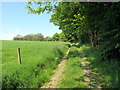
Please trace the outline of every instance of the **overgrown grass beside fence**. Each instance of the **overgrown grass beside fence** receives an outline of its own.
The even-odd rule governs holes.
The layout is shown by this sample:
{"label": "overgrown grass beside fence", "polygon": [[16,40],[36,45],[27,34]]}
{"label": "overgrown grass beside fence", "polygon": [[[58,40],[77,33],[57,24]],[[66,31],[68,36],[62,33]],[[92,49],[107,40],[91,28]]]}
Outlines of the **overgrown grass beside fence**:
{"label": "overgrown grass beside fence", "polygon": [[[2,54],[3,52],[2,59],[2,87],[5,88],[37,88],[41,86],[46,82],[49,81],[50,76],[53,74],[53,69],[55,69],[57,65],[62,59],[66,52],[68,48],[65,44],[67,43],[59,42],[47,42],[23,41],[3,41],[2,44],[3,42]],[[22,64],[18,64],[17,59],[17,48],[20,47],[21,49],[21,56]]]}

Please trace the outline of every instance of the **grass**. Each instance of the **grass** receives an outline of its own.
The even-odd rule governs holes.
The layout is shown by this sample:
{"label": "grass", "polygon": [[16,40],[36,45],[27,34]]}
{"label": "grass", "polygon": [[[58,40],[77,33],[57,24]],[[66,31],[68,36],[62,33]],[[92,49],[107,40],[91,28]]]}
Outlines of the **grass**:
{"label": "grass", "polygon": [[78,57],[79,56],[78,49],[77,47],[72,47],[71,46],[70,51],[68,55],[68,58]]}
{"label": "grass", "polygon": [[107,88],[118,88],[120,86],[119,84],[119,80],[120,76],[118,75],[119,73],[120,68],[118,64],[117,60],[113,60],[108,62],[109,61],[102,61],[100,60],[99,51],[96,49],[89,46],[84,45],[82,46],[81,47],[81,52],[82,52],[84,57],[86,57],[88,61],[92,64],[93,68],[92,67],[92,72],[94,72],[94,74],[98,74],[95,79],[95,81],[100,87]]}
{"label": "grass", "polygon": [[[30,41],[2,41],[2,87],[5,88],[24,88],[36,88],[42,86],[45,82],[49,81],[50,76],[53,74],[53,68],[54,70],[59,62],[60,62],[68,48],[65,44],[67,44],[68,43],[60,42],[48,42]],[[21,48],[21,50],[22,64],[20,65],[18,64],[17,57],[17,48]]]}
{"label": "grass", "polygon": [[64,72],[64,77],[58,85],[59,88],[86,88],[87,84],[88,83],[83,82],[83,81],[85,77],[83,75],[83,70],[80,66],[81,61],[79,57],[74,57],[76,58],[70,58],[67,63],[67,65]]}
{"label": "grass", "polygon": [[[43,85],[44,83],[49,82],[50,78],[50,77],[53,73],[53,71],[56,67],[57,65],[62,59],[69,46],[69,43],[61,42],[47,42],[29,41],[2,41],[2,56],[0,56],[1,59],[2,57],[2,87],[5,88],[37,88]],[[120,68],[116,59],[108,62],[106,61],[101,61],[99,57],[99,52],[98,50],[87,45],[80,45],[80,52],[78,52],[78,45],[75,44],[70,46],[70,52],[68,55],[68,59],[67,64],[64,71],[64,75],[61,81],[59,82],[58,87],[61,88],[87,88],[92,86],[87,86],[90,84],[83,82],[84,78],[83,74],[83,70],[81,67],[80,63],[82,62],[82,58],[86,58],[86,61],[89,61],[92,66],[93,66],[91,70],[94,75],[97,75],[91,83],[97,83],[100,87],[107,88],[117,88],[120,86],[119,83],[120,74],[119,72]],[[17,48],[20,47],[21,49],[22,64],[20,65],[18,64],[17,59]]]}
{"label": "grass", "polygon": [[[67,64],[65,68],[64,75],[62,79],[58,85],[59,88],[95,88],[96,86],[96,85],[103,88],[118,88],[120,86],[119,83],[119,77],[120,79],[119,72],[120,68],[118,64],[117,60],[109,61],[110,62],[105,61],[101,61],[99,57],[99,52],[98,50],[87,45],[81,45],[79,52],[78,53],[78,49],[75,45],[71,47],[70,52],[68,55],[68,59]],[[90,65],[92,65],[91,70],[92,76],[95,76],[92,80],[91,82],[84,82],[82,81],[86,78],[83,74],[83,69],[82,69],[80,64],[83,60],[83,57],[86,61],[90,62]]]}
{"label": "grass", "polygon": [[65,68],[64,75],[62,79],[58,85],[59,88],[86,88],[87,84],[88,83],[83,82],[83,81],[85,77],[83,75],[83,70],[80,66],[80,65],[82,61],[80,57],[79,56],[78,52],[78,48],[74,47],[72,47],[71,46],[70,51],[68,55],[68,59],[69,58],[67,62],[67,64]]}

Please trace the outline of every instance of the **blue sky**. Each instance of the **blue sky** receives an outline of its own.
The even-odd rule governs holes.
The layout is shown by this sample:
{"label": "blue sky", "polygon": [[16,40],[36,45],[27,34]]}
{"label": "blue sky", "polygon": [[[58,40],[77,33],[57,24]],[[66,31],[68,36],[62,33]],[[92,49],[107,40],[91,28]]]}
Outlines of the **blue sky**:
{"label": "blue sky", "polygon": [[19,34],[24,36],[24,35],[28,34],[32,34],[41,33],[45,36],[52,36],[55,32],[59,33],[62,31],[60,30],[59,30],[57,26],[54,26],[54,24],[49,22],[49,21],[51,14],[52,13],[46,14],[48,13],[43,13],[39,15],[35,14],[28,14],[27,12],[28,10],[24,8],[26,4],[26,2],[5,2],[3,3],[2,1],[2,30],[0,34],[0,40],[12,40],[14,36],[18,35]]}

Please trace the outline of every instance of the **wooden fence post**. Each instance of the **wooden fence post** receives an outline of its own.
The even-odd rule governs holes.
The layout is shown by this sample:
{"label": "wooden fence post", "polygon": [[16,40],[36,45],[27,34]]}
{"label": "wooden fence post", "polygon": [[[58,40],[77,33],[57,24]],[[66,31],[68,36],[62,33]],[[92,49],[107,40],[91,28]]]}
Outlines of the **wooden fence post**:
{"label": "wooden fence post", "polygon": [[18,64],[21,64],[21,57],[20,52],[20,48],[17,48],[18,54]]}

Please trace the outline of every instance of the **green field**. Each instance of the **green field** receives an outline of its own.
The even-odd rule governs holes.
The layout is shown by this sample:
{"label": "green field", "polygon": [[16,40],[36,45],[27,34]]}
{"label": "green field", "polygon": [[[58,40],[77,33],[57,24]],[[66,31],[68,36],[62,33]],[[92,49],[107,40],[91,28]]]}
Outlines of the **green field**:
{"label": "green field", "polygon": [[[29,88],[33,87],[36,88],[42,86],[44,83],[49,81],[50,75],[54,74],[53,73],[54,68],[55,69],[57,65],[62,59],[68,48],[66,42],[48,42],[30,41],[2,41],[2,87],[5,88],[9,87],[14,88],[24,87],[25,88],[29,87]],[[22,64],[18,64],[17,49],[18,48],[22,49],[21,50],[21,56]]]}
{"label": "green field", "polygon": [[[62,42],[34,41],[2,41],[2,56],[0,56],[1,59],[2,57],[2,87],[5,88],[38,88],[42,86],[44,86],[45,83],[49,83],[51,80],[51,76],[55,74],[54,70],[56,70],[58,65],[63,59],[63,58],[68,50],[69,46],[70,46],[69,52],[67,57],[66,66],[64,69],[63,76],[59,82],[57,86],[57,87],[62,88],[95,88],[95,84],[101,87],[110,87],[114,88],[118,87],[118,80],[119,76],[118,75],[118,71],[119,67],[115,68],[117,64],[118,63],[114,61],[108,62],[100,62],[98,58],[99,54],[96,49],[94,49],[88,45],[77,45],[77,43],[71,44],[68,42]],[[81,65],[81,61],[82,63],[86,57],[86,61],[90,63],[89,67],[91,68],[91,75],[95,77],[93,78],[92,78],[90,82],[84,82],[84,81],[86,77],[84,74],[84,70]],[[21,56],[22,64],[18,64],[18,61],[17,48],[21,48]]]}

